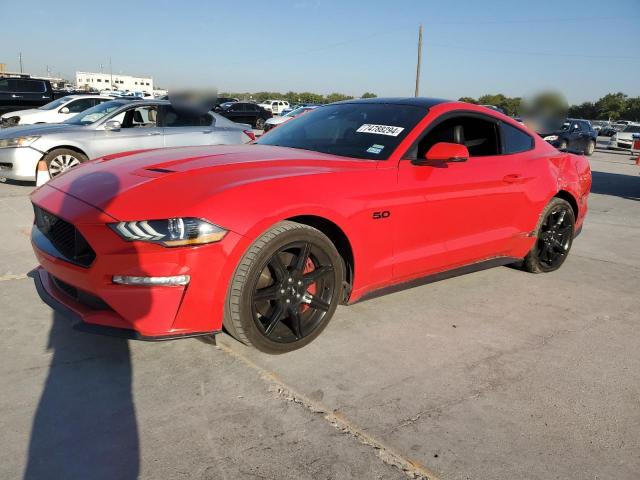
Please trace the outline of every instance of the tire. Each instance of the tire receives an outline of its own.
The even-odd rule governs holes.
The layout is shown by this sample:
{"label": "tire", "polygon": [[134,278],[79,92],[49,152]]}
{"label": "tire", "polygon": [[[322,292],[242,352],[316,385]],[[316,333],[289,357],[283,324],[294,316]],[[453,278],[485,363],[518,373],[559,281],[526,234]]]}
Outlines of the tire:
{"label": "tire", "polygon": [[584,154],[587,156],[591,156],[594,153],[596,144],[595,145],[595,141],[591,140],[587,143]]}
{"label": "tire", "polygon": [[52,178],[75,166],[88,160],[88,156],[73,150],[60,148],[53,150],[46,155],[45,154],[44,161],[46,162],[49,173]]}
{"label": "tire", "polygon": [[568,144],[566,140],[562,140],[558,148],[560,150],[566,150],[568,146]]}
{"label": "tire", "polygon": [[259,130],[265,129],[264,128],[265,124],[265,120],[264,119],[259,117],[259,118],[256,119],[255,124],[255,128]]}
{"label": "tire", "polygon": [[224,325],[228,333],[239,341],[266,353],[277,354],[289,352],[307,345],[319,335],[330,321],[342,296],[344,273],[343,261],[333,243],[320,231],[309,226],[289,221],[283,221],[273,226],[251,245],[237,266],[229,289],[225,308]]}
{"label": "tire", "polygon": [[567,201],[558,197],[554,197],[542,212],[536,230],[536,241],[532,248],[523,261],[523,268],[527,271],[533,273],[544,273],[556,270],[563,264],[569,253],[573,241],[575,226],[575,217],[573,209]]}

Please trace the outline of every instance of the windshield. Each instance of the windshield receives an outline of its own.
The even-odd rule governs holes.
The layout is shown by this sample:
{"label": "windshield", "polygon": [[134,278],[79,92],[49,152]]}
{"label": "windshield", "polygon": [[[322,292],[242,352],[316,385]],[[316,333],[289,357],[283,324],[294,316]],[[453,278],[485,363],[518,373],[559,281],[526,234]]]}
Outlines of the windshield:
{"label": "windshield", "polygon": [[623,131],[625,132],[636,133],[640,133],[640,125],[629,125],[625,127]]}
{"label": "windshield", "polygon": [[72,98],[68,97],[62,97],[58,99],[48,103],[38,108],[38,109],[43,110],[52,110],[58,108],[72,100]]}
{"label": "windshield", "polygon": [[109,101],[95,106],[67,120],[62,123],[77,125],[88,125],[97,121],[106,115],[114,111],[124,104],[120,101]]}
{"label": "windshield", "polygon": [[349,103],[329,105],[317,108],[302,116],[294,122],[287,122],[260,138],[256,144],[273,145],[308,150],[349,157],[374,160],[386,160],[404,138],[428,112],[426,108],[414,106],[373,103]]}

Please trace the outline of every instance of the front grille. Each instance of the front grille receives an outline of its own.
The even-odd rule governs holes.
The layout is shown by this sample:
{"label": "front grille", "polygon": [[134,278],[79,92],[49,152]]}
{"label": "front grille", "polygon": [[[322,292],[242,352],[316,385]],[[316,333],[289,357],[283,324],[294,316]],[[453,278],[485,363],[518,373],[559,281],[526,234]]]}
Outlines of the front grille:
{"label": "front grille", "polygon": [[95,253],[81,233],[71,224],[39,207],[34,204],[35,222],[36,226],[41,233],[48,239],[64,258],[74,263],[84,267],[89,267],[95,258]]}
{"label": "front grille", "polygon": [[54,284],[59,290],[77,302],[85,306],[94,310],[110,310],[110,307],[103,300],[98,297],[79,289],[55,277],[51,276]]}

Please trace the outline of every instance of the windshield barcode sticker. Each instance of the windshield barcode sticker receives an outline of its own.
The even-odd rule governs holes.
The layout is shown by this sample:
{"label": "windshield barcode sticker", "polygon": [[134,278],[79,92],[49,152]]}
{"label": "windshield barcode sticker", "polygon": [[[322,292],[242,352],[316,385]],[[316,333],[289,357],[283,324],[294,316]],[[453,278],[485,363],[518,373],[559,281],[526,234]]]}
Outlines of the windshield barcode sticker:
{"label": "windshield barcode sticker", "polygon": [[384,135],[396,137],[405,129],[402,127],[392,126],[371,124],[362,124],[355,132],[362,133],[367,133]]}

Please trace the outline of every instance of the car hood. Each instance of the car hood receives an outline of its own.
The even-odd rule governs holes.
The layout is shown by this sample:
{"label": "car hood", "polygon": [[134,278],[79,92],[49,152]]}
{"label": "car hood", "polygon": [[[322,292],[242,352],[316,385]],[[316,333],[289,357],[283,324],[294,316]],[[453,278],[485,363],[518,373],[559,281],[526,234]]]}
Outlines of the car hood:
{"label": "car hood", "polygon": [[64,132],[66,133],[76,131],[83,131],[87,127],[60,123],[54,123],[52,124],[20,125],[5,129],[0,130],[0,139],[11,138],[18,136],[34,135],[39,136]]}
{"label": "car hood", "polygon": [[[132,220],[206,215],[212,203],[216,203],[215,196],[231,190],[266,182],[289,182],[307,175],[335,174],[339,172],[377,168],[376,162],[349,158],[290,148],[262,145],[241,145],[169,148],[112,155],[83,164],[70,170],[48,182],[47,186],[64,192],[97,208],[119,220]],[[233,209],[233,205],[219,205],[226,210]]]}
{"label": "car hood", "polygon": [[7,118],[15,116],[23,117],[28,116],[34,115],[35,114],[39,114],[43,113],[43,110],[35,109],[26,109],[24,110],[14,111],[6,113],[1,116],[3,118]]}

